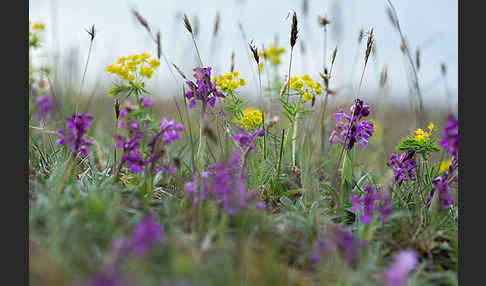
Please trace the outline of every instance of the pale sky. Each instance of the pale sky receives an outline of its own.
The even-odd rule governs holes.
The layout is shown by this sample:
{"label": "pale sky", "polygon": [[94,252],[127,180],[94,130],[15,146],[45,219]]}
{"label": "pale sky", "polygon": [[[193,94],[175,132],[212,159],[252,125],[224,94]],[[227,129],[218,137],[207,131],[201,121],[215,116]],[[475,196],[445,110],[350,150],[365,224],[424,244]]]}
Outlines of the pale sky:
{"label": "pale sky", "polygon": [[[236,52],[236,69],[248,82],[241,92],[254,93],[256,84],[250,71],[248,44],[243,41],[237,22],[242,23],[248,38],[253,39],[258,46],[272,44],[277,33],[280,43],[288,51],[282,56],[281,74],[285,75],[288,67],[290,19],[285,18],[292,9],[296,10],[299,21],[299,39],[293,54],[292,75],[309,74],[315,79],[322,67],[323,55],[323,33],[317,22],[317,16],[326,14],[331,21],[328,32],[328,58],[335,46],[339,46],[334,72],[334,87],[356,88],[361,72],[366,38],[358,48],[358,38],[360,27],[365,30],[374,29],[377,58],[370,61],[364,77],[362,90],[373,93],[377,89],[379,74],[383,66],[387,65],[391,96],[407,96],[408,88],[405,59],[400,50],[400,38],[390,23],[385,9],[387,0],[331,0],[325,1],[309,0],[308,13],[304,18],[302,7],[303,0],[206,0],[202,1],[148,0],[143,1],[109,0],[29,0],[29,17],[32,22],[43,22],[46,26],[44,33],[45,46],[37,53],[38,61],[52,64],[52,56],[58,53],[60,62],[65,64],[71,53],[78,62],[75,72],[69,72],[63,65],[58,72],[63,75],[69,74],[74,85],[79,84],[89,45],[89,37],[85,30],[94,23],[97,31],[86,78],[86,90],[90,91],[98,79],[107,84],[111,78],[103,69],[121,56],[145,52],[155,55],[155,48],[147,33],[135,20],[131,12],[131,7],[135,7],[144,16],[155,31],[160,29],[162,36],[162,48],[169,60],[182,68],[186,75],[192,75],[192,68],[197,64],[195,51],[189,34],[184,28],[181,14],[186,13],[194,24],[194,15],[199,19],[200,32],[197,41],[204,64],[214,66],[216,74],[229,72],[232,50]],[[444,61],[447,66],[447,86],[456,99],[458,91],[457,66],[458,56],[458,3],[454,0],[393,0],[403,30],[413,51],[420,46],[421,66],[418,74],[425,99],[438,100],[445,98],[445,83],[441,80],[440,65]],[[157,96],[167,95],[164,91],[170,91],[176,86],[163,61],[151,82]],[[219,33],[214,41],[211,37],[217,11],[221,17]],[[351,72],[357,50],[359,52],[357,69]],[[304,43],[306,51],[304,56],[301,51],[300,41]],[[53,14],[57,19],[54,26]],[[105,92],[100,88],[97,93]],[[57,34],[56,41],[52,37]]]}

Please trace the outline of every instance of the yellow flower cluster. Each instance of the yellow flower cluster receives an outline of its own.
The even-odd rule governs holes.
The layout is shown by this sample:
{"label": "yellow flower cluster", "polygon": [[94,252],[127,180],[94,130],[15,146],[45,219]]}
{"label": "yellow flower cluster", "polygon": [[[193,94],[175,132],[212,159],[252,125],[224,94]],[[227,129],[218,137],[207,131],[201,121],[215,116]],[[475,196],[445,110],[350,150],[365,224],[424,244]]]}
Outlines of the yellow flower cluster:
{"label": "yellow flower cluster", "polygon": [[[122,57],[117,60],[115,65],[110,65],[106,67],[105,71],[116,75],[125,80],[129,82],[133,82],[138,74],[142,78],[144,77],[148,79],[153,75],[154,69],[160,66],[160,62],[155,58],[149,61],[150,55],[146,53],[143,53],[139,55],[131,55],[127,57]],[[149,65],[144,67],[144,64]]]}
{"label": "yellow flower cluster", "polygon": [[[36,30],[40,31],[45,29],[45,25],[40,23],[34,23],[32,27],[32,31],[33,29],[35,33]],[[32,23],[33,22],[29,21],[29,37],[32,36],[33,32],[31,31],[31,27]]]}
{"label": "yellow flower cluster", "polygon": [[417,129],[415,132],[416,136],[414,137],[416,141],[421,141],[425,140],[425,139],[430,137],[431,133],[435,128],[435,126],[432,122],[428,125],[427,129],[428,127],[429,132],[427,132],[421,129]]}
{"label": "yellow flower cluster", "polygon": [[442,173],[446,171],[449,167],[452,162],[451,160],[446,160],[448,161],[442,161],[440,165],[439,173]]}
{"label": "yellow flower cluster", "polygon": [[264,57],[270,61],[273,65],[278,65],[281,63],[280,56],[281,54],[285,52],[285,49],[280,47],[278,47],[274,44],[267,49],[263,51],[259,51],[259,55],[260,57]]}
{"label": "yellow flower cluster", "polygon": [[230,72],[225,74],[224,74],[212,79],[213,83],[216,79],[216,86],[221,92],[225,93],[232,92],[240,86],[244,86],[246,83],[244,79],[243,78],[239,78],[239,73],[237,72]]}
{"label": "yellow flower cluster", "polygon": [[309,75],[305,75],[300,77],[296,76],[290,78],[290,88],[298,92],[298,93],[303,95],[305,101],[312,100],[313,96],[313,93],[320,96],[322,93],[321,84],[313,81],[311,77]]}
{"label": "yellow flower cluster", "polygon": [[252,107],[248,107],[250,108],[247,108],[242,111],[243,115],[239,121],[242,126],[246,129],[253,129],[259,127],[262,123],[262,115],[261,111]]}
{"label": "yellow flower cluster", "polygon": [[44,30],[45,28],[46,27],[42,24],[40,23],[36,23],[33,25],[33,29],[36,30]]}

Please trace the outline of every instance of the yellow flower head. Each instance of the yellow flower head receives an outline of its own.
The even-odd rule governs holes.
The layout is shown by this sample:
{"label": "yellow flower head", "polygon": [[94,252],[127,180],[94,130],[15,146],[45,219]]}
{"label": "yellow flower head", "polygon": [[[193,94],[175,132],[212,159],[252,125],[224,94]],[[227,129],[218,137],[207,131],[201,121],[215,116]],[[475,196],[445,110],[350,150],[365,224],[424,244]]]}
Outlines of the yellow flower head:
{"label": "yellow flower head", "polygon": [[415,132],[416,136],[414,137],[416,141],[423,141],[428,138],[430,137],[431,133],[434,130],[435,126],[431,122],[428,126],[429,132],[427,132],[422,129],[417,129]]}
{"label": "yellow flower head", "polygon": [[226,93],[233,92],[240,86],[244,86],[246,83],[244,79],[240,78],[239,77],[239,73],[237,72],[231,72],[224,74],[212,79],[213,82],[216,81],[216,88],[220,90],[221,92]]}
{"label": "yellow flower head", "polygon": [[45,26],[43,24],[39,23],[35,23],[33,26],[33,29],[36,30],[44,30]]}
{"label": "yellow flower head", "polygon": [[[143,53],[139,55],[138,58],[139,59],[143,61],[144,61],[150,58],[150,54],[144,53]],[[156,59],[151,60],[154,61],[154,60],[158,62]]]}
{"label": "yellow flower head", "polygon": [[160,66],[160,61],[156,59],[153,59],[147,63],[153,68],[156,68]]}
{"label": "yellow flower head", "polygon": [[276,66],[280,65],[281,64],[280,55],[286,51],[282,48],[277,46],[276,44],[272,44],[269,48],[262,51],[261,49],[259,52],[259,56],[264,58],[268,60],[272,64]]}
{"label": "yellow flower head", "polygon": [[137,84],[144,78],[150,79],[154,72],[154,69],[160,66],[160,62],[155,58],[147,62],[150,57],[150,55],[146,53],[143,53],[139,55],[130,55],[126,57],[121,57],[116,60],[116,65],[110,65],[106,67],[105,71],[116,75],[120,78],[130,83]]}
{"label": "yellow flower head", "polygon": [[443,161],[441,162],[439,172],[442,173],[446,171],[449,167],[452,162],[451,160],[446,160],[448,161]]}
{"label": "yellow flower head", "polygon": [[150,78],[152,76],[153,72],[154,72],[152,68],[141,66],[140,69],[140,75],[143,77]]}
{"label": "yellow flower head", "polygon": [[300,77],[296,76],[295,76],[291,78],[289,84],[290,84],[290,88],[296,91],[301,95],[303,96],[304,100],[305,101],[312,100],[312,99],[314,95],[319,95],[319,97],[322,93],[321,84],[313,81],[311,77],[308,75],[304,75]]}
{"label": "yellow flower head", "polygon": [[248,107],[250,108],[247,108],[242,111],[243,115],[239,121],[242,126],[246,129],[254,129],[258,127],[262,124],[262,115],[261,111],[252,107]]}

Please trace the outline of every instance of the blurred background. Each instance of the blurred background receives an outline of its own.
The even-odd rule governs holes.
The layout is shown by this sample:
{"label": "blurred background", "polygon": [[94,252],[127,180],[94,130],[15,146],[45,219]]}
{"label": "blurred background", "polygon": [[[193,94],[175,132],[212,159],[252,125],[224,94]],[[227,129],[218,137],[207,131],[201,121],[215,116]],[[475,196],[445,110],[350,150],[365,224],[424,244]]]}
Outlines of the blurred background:
{"label": "blurred background", "polygon": [[[112,78],[103,69],[121,56],[145,52],[156,55],[156,48],[148,34],[136,20],[131,11],[135,9],[146,19],[154,32],[160,30],[163,52],[171,63],[178,65],[186,75],[192,75],[192,68],[198,64],[190,34],[184,28],[182,17],[186,13],[197,32],[197,41],[204,64],[213,66],[216,75],[230,71],[231,53],[235,52],[235,68],[248,83],[241,90],[243,97],[251,97],[257,94],[254,63],[249,60],[248,41],[253,40],[258,47],[268,47],[276,41],[286,49],[279,72],[282,77],[287,73],[289,58],[290,11],[296,10],[299,21],[299,35],[292,65],[292,75],[308,74],[315,78],[322,69],[324,55],[329,62],[334,47],[339,46],[331,84],[343,98],[353,96],[360,79],[366,45],[366,37],[359,43],[360,30],[374,29],[376,48],[365,73],[361,93],[363,98],[374,96],[379,86],[380,73],[386,67],[388,76],[389,96],[397,100],[405,99],[410,91],[407,59],[400,49],[401,38],[391,24],[387,11],[387,1],[333,0],[322,1],[304,0],[248,0],[162,1],[86,0],[82,1],[58,0],[29,0],[29,20],[46,24],[43,36],[43,47],[36,52],[34,63],[58,68],[52,69],[57,83],[76,88],[80,83],[89,48],[89,36],[86,30],[94,23],[97,31],[83,89],[87,93],[105,94]],[[444,104],[447,92],[456,104],[458,85],[457,65],[458,57],[458,2],[451,0],[408,1],[392,1],[396,9],[402,30],[406,37],[415,62],[418,52],[420,61],[418,71],[419,81],[426,104],[431,105]],[[154,96],[163,98],[173,95],[176,87],[164,61],[151,81]],[[328,25],[326,50],[324,48],[323,29],[318,25],[317,16],[326,16],[332,22]],[[219,16],[218,31],[214,37],[215,24]],[[445,75],[441,71],[442,63],[446,69]]]}

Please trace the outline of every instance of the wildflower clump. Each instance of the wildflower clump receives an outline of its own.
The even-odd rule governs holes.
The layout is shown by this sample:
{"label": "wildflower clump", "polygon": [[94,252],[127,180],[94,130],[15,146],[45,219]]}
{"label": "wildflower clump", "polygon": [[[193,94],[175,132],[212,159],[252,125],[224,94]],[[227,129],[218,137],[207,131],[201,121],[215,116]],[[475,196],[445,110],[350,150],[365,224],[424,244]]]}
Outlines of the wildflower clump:
{"label": "wildflower clump", "polygon": [[[168,164],[168,158],[164,160],[165,150],[165,146],[180,139],[180,135],[177,133],[184,129],[183,125],[176,124],[174,119],[170,120],[164,118],[158,126],[151,127],[147,125],[152,121],[145,119],[141,119],[137,118],[137,114],[143,113],[145,108],[152,106],[152,99],[141,96],[139,100],[140,102],[139,106],[132,106],[125,103],[119,115],[118,129],[125,129],[125,131],[119,133],[114,136],[116,142],[115,147],[123,150],[121,161],[118,168],[120,169],[125,163],[132,173],[139,173],[149,170],[152,175],[164,170],[169,173],[175,172],[175,167]],[[144,138],[147,144],[142,144],[142,138]]]}
{"label": "wildflower clump", "polygon": [[390,161],[386,165],[394,170],[394,179],[396,183],[401,184],[405,180],[411,181],[415,180],[415,170],[417,166],[416,160],[413,158],[415,153],[414,149],[400,154],[391,153],[390,157]]}
{"label": "wildflower clump", "polygon": [[260,50],[258,53],[259,56],[269,61],[272,65],[277,66],[281,64],[281,61],[280,56],[285,52],[285,48],[280,47],[279,48],[277,44],[271,44],[268,49]]}
{"label": "wildflower clump", "polygon": [[254,131],[250,133],[247,133],[244,129],[240,129],[240,133],[236,134],[238,135],[233,136],[233,139],[237,142],[238,142],[241,148],[248,147],[250,151],[251,149],[252,151],[255,146],[256,142],[256,138],[259,137],[264,136],[265,132],[264,129],[259,129]]}
{"label": "wildflower clump", "polygon": [[458,120],[453,116],[451,115],[446,118],[446,122],[448,123],[445,127],[443,132],[442,139],[440,142],[440,146],[450,153],[454,156],[458,157],[458,141],[459,137],[458,130]]}
{"label": "wildflower clump", "polygon": [[65,119],[65,130],[60,129],[55,132],[63,138],[56,140],[56,145],[69,145],[73,154],[76,155],[80,151],[84,157],[87,155],[87,147],[93,144],[92,142],[83,138],[83,137],[87,132],[87,127],[91,126],[91,122],[93,119],[93,115],[89,114],[84,114],[79,112],[74,115]]}
{"label": "wildflower clump", "polygon": [[343,257],[348,263],[352,263],[358,254],[359,250],[365,246],[365,242],[354,235],[346,229],[342,227],[334,225],[331,225],[325,236],[319,236],[316,241],[313,252],[309,258],[313,263],[318,263],[323,255],[330,253],[328,252],[339,250],[337,251],[343,252]]}
{"label": "wildflower clump", "polygon": [[37,32],[42,31],[45,29],[45,25],[40,23],[34,23],[33,25],[31,21],[29,21],[29,47],[36,48],[40,47],[39,46],[39,36]]}
{"label": "wildflower clump", "polygon": [[355,103],[351,106],[349,115],[341,107],[338,112],[333,115],[337,122],[335,128],[332,132],[329,141],[332,144],[339,142],[344,144],[344,148],[348,151],[351,150],[355,143],[359,142],[362,147],[366,147],[368,145],[368,141],[374,132],[374,127],[373,122],[361,120],[364,117],[368,116],[370,112],[370,107],[364,103],[361,99],[356,99]]}
{"label": "wildflower clump", "polygon": [[153,74],[155,69],[160,66],[160,62],[154,58],[150,60],[150,55],[146,53],[144,53],[137,55],[131,55],[127,57],[122,57],[117,59],[116,64],[113,64],[106,67],[105,71],[109,73],[113,74],[117,76],[121,79],[131,84],[138,82],[142,82],[144,78],[150,79]]}
{"label": "wildflower clump", "polygon": [[[256,191],[251,190],[247,192],[244,182],[246,178],[245,172],[241,172],[239,164],[240,158],[240,153],[235,151],[232,158],[229,161],[210,165],[206,171],[201,172],[201,175],[194,175],[193,181],[186,183],[184,187],[186,192],[195,204],[208,198],[216,202],[222,210],[226,211],[229,215],[233,215],[242,210],[248,208],[249,205],[254,204],[257,209],[264,210],[264,204],[258,200]],[[199,185],[199,180],[201,181]]]}
{"label": "wildflower clump", "polygon": [[321,96],[322,92],[322,89],[321,84],[313,81],[312,79],[309,75],[306,75],[302,76],[295,76],[290,78],[289,84],[291,89],[295,91],[301,96],[303,96],[304,101],[307,101],[312,100],[313,97],[317,95]]}
{"label": "wildflower clump", "polygon": [[232,94],[239,86],[245,86],[246,84],[245,80],[243,78],[239,78],[239,73],[237,72],[229,72],[211,80],[214,82],[215,80],[216,84],[216,88],[222,92],[228,94],[228,93]]}
{"label": "wildflower clump", "polygon": [[115,241],[114,246],[115,250],[119,253],[124,254],[132,253],[137,256],[142,257],[148,253],[149,249],[161,241],[161,239],[164,234],[164,230],[162,226],[158,224],[154,217],[150,214],[146,214],[134,227],[132,235],[127,239],[120,239]]}
{"label": "wildflower clump", "polygon": [[42,119],[47,120],[50,113],[50,111],[53,105],[53,102],[51,94],[45,94],[47,95],[42,95],[35,98],[33,100],[35,104],[35,112],[34,116],[38,119],[40,120]]}
{"label": "wildflower clump", "polygon": [[431,133],[435,128],[434,124],[431,121],[430,124],[428,126],[429,133],[421,129],[417,129],[415,132],[416,135],[415,135],[414,139],[419,142],[424,140],[430,137]]}
{"label": "wildflower clump", "polygon": [[439,146],[435,142],[435,138],[433,138],[432,133],[435,128],[434,124],[430,123],[427,127],[428,131],[424,131],[423,129],[417,129],[414,136],[409,136],[404,138],[400,143],[397,149],[400,151],[408,151],[413,150],[416,152],[422,154],[425,158],[432,152],[436,152],[440,150]]}
{"label": "wildflower clump", "polygon": [[249,108],[244,109],[241,114],[240,119],[235,120],[240,123],[242,127],[248,130],[252,130],[259,127],[262,123],[263,119],[261,111],[252,107],[247,107]]}
{"label": "wildflower clump", "polygon": [[[155,174],[163,170],[170,174],[175,171],[175,167],[168,164],[168,160],[163,158],[166,153],[164,145],[168,145],[171,143],[180,139],[179,132],[183,131],[184,125],[176,124],[174,119],[170,120],[164,118],[161,122],[158,128],[154,130],[147,128],[145,120],[142,123],[142,128],[132,114],[137,110],[129,110],[125,108],[120,111],[120,121],[117,128],[125,128],[127,135],[117,134],[114,137],[116,142],[115,147],[123,150],[122,158],[118,168],[120,169],[125,163],[132,173],[138,173],[146,171],[147,167],[151,174]],[[152,136],[146,145],[142,145],[142,137]],[[147,102],[141,106],[149,107],[147,100],[142,97],[140,101]]]}
{"label": "wildflower clump", "polygon": [[350,196],[350,200],[353,204],[351,210],[355,212],[362,211],[362,215],[360,217],[361,222],[364,224],[369,224],[373,219],[374,213],[378,213],[380,217],[382,223],[385,223],[388,216],[392,213],[391,200],[391,195],[384,195],[379,192],[374,190],[372,186],[367,183],[363,188],[365,192],[361,198],[356,195],[352,194]]}
{"label": "wildflower clump", "polygon": [[208,103],[210,107],[214,107],[216,101],[216,97],[226,98],[224,94],[216,88],[216,80],[211,81],[211,67],[202,68],[197,66],[194,70],[194,77],[196,80],[195,82],[191,81],[186,81],[187,86],[188,84],[189,90],[184,94],[189,101],[188,108],[191,108],[195,106],[197,100],[201,101],[204,111]]}

